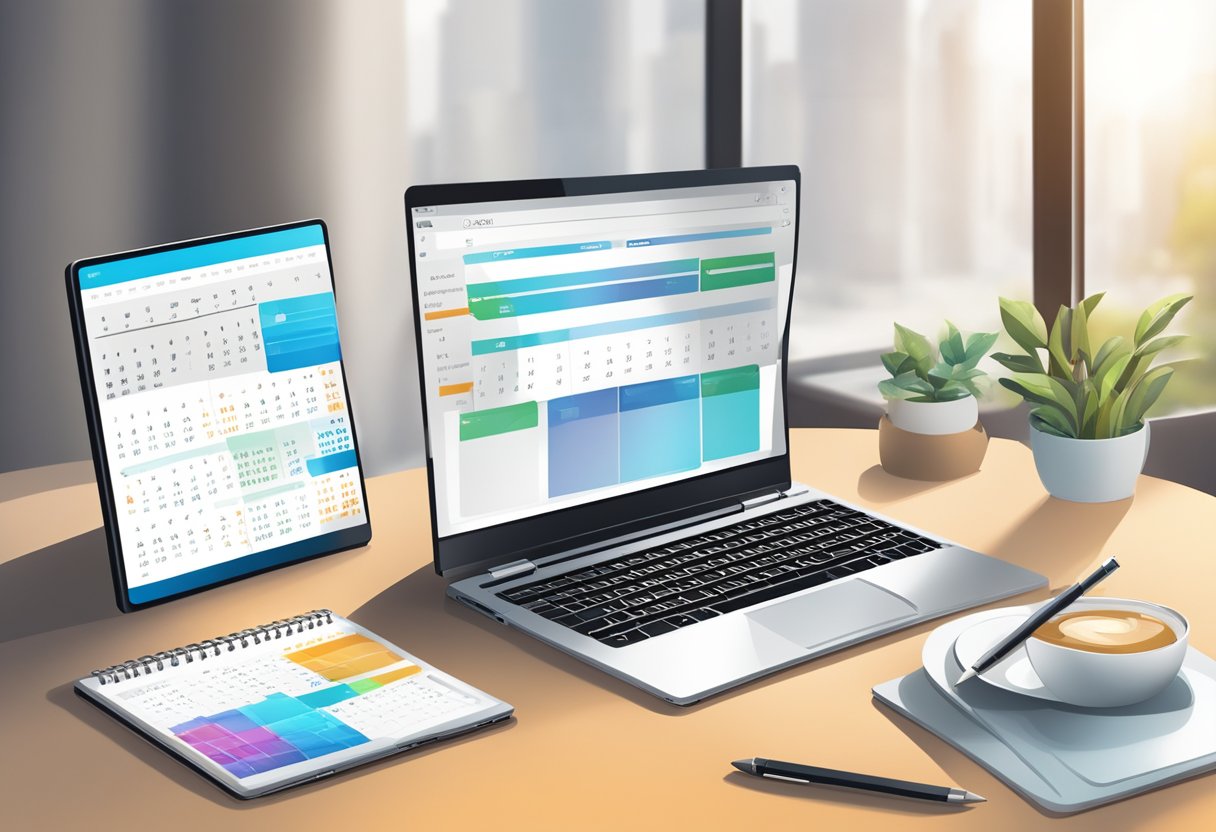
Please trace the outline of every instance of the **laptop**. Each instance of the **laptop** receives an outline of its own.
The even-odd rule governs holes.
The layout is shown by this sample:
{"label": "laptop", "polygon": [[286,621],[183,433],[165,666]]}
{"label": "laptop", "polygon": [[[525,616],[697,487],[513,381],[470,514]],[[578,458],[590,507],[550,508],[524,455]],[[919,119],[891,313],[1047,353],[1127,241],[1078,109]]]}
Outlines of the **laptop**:
{"label": "laptop", "polygon": [[405,195],[435,562],[452,598],[669,702],[686,705],[797,663],[909,625],[1047,585],[1045,577],[878,515],[791,479],[787,427],[786,369],[798,234],[800,174],[795,165],[586,178],[414,186]]}

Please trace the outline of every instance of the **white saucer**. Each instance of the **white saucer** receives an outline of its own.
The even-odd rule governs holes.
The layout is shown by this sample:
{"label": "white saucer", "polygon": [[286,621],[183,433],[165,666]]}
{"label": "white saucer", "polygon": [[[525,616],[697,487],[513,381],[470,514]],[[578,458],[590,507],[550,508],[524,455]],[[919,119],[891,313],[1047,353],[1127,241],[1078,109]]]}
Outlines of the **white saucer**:
{"label": "white saucer", "polygon": [[[967,626],[958,635],[953,644],[953,654],[962,668],[969,668],[995,644],[1018,627],[1038,606],[1026,606],[987,611],[966,618]],[[1032,666],[1023,644],[977,677],[987,684],[1007,691],[1053,702],[1062,701],[1045,687]]]}

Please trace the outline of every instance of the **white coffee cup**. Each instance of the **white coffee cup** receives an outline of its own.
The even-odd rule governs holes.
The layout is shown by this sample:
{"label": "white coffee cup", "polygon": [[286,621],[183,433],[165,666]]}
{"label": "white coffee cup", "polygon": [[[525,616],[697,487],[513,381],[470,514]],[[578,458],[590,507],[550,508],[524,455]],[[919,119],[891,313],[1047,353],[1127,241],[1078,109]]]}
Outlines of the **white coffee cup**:
{"label": "white coffee cup", "polygon": [[1125,599],[1084,597],[1075,602],[1063,614],[1085,610],[1119,610],[1137,612],[1158,618],[1172,630],[1177,639],[1173,643],[1151,650],[1121,653],[1104,653],[1072,648],[1044,641],[1032,636],[1025,643],[1029,659],[1037,675],[1050,692],[1066,703],[1083,707],[1106,708],[1124,706],[1144,701],[1163,691],[1178,674],[1187,651],[1189,624],[1181,614],[1167,607],[1143,601]]}

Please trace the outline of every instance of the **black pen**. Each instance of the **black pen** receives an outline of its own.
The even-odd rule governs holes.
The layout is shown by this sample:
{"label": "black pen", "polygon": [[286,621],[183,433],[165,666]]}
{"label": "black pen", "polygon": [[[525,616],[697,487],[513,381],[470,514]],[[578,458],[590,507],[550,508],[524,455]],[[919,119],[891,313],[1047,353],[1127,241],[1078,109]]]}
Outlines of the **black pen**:
{"label": "black pen", "polygon": [[760,758],[732,761],[733,766],[743,772],[758,776],[800,783],[833,786],[877,792],[889,795],[957,804],[983,802],[987,799],[963,789],[944,787],[803,765]]}
{"label": "black pen", "polygon": [[1075,584],[1054,599],[1046,603],[1018,628],[988,651],[970,668],[965,671],[954,683],[955,687],[972,677],[982,673],[1002,659],[1025,641],[1041,625],[1073,603],[1082,595],[1120,566],[1113,555],[1085,579]]}

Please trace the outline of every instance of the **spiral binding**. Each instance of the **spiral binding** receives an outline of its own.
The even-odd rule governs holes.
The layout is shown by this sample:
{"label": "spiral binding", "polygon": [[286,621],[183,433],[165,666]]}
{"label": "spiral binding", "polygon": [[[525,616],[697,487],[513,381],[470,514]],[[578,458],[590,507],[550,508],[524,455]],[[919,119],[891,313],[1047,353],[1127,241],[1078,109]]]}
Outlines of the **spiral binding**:
{"label": "spiral binding", "polygon": [[164,670],[166,666],[174,667],[219,656],[224,652],[234,652],[238,646],[242,648],[288,635],[301,633],[306,629],[312,629],[324,622],[328,624],[333,622],[333,612],[328,609],[319,609],[289,618],[275,621],[262,625],[130,660],[105,668],[92,671],[90,675],[99,679],[102,685],[144,676]]}

